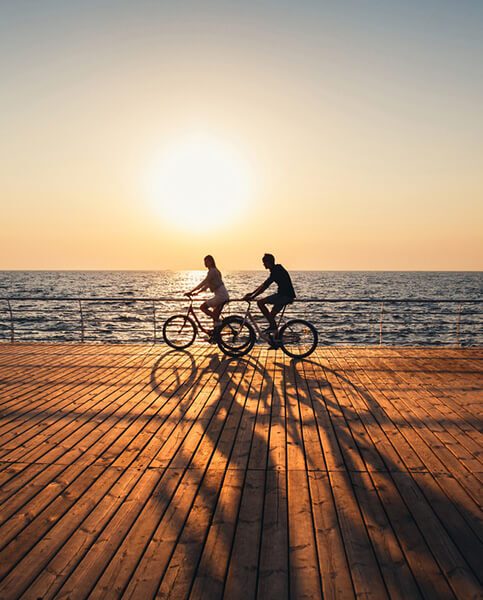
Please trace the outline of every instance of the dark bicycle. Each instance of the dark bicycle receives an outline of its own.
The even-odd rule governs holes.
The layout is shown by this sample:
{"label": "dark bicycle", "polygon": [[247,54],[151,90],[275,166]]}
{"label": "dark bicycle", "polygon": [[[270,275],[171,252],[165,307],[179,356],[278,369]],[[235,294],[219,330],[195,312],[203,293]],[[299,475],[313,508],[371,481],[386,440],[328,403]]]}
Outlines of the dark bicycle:
{"label": "dark bicycle", "polygon": [[281,348],[284,353],[293,358],[305,358],[314,352],[318,343],[318,332],[313,324],[303,319],[291,319],[284,321],[285,306],[280,313],[276,331],[272,333],[263,333],[250,312],[251,301],[246,299],[247,309],[244,316],[234,315],[224,318],[217,334],[217,342],[221,350],[230,356],[242,356],[252,349],[258,337],[269,343],[272,348]]}
{"label": "dark bicycle", "polygon": [[212,330],[205,328],[198,317],[193,306],[193,298],[189,297],[189,305],[186,313],[174,315],[170,317],[164,322],[162,331],[164,340],[170,347],[180,350],[185,349],[193,344],[200,331],[207,336],[207,340],[218,344],[219,335],[218,337],[219,326]]}

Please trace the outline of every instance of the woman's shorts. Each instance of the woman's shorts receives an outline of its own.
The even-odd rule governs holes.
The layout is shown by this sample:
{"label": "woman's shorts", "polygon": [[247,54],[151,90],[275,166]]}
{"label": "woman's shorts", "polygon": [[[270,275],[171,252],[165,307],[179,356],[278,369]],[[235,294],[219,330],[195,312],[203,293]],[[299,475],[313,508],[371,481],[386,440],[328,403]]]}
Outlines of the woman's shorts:
{"label": "woman's shorts", "polygon": [[215,290],[214,296],[206,300],[206,305],[211,308],[218,306],[224,303],[229,301],[229,296],[227,291],[224,285],[222,285]]}

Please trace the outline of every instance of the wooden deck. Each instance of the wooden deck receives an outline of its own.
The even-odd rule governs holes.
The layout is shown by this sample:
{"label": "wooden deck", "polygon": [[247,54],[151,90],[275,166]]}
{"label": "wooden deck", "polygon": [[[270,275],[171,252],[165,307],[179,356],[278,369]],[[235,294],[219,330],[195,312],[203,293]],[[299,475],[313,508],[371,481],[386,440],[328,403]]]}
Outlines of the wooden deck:
{"label": "wooden deck", "polygon": [[352,598],[474,598],[482,596],[481,449],[482,349],[321,348],[308,361],[293,362],[278,351],[256,348],[247,359],[227,360],[214,347],[197,345],[189,352],[171,352],[164,346],[132,345],[0,344],[0,598],[186,598]]}

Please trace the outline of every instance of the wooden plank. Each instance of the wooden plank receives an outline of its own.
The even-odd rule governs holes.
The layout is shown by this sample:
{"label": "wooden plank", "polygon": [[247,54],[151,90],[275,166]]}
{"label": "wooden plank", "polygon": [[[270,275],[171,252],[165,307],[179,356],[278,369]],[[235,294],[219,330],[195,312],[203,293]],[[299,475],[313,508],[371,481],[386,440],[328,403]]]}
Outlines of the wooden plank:
{"label": "wooden plank", "polygon": [[[260,544],[257,588],[257,596],[282,599],[288,597],[289,591],[288,527],[288,510],[286,462],[286,453],[280,451],[280,443],[285,427],[285,412],[283,402],[284,393],[281,378],[274,378],[277,359],[281,351],[271,351],[267,357],[266,369],[269,374],[268,380],[272,383],[267,388],[264,400],[270,408],[270,421],[269,429],[263,432],[267,437],[268,454],[266,467],[267,471],[264,504],[262,517],[262,526]],[[272,446],[272,429],[274,433],[274,442]],[[272,449],[277,453],[272,455]]]}
{"label": "wooden plank", "polygon": [[328,473],[320,471],[309,471],[309,479],[315,528],[315,535],[322,586],[323,598],[351,599],[356,598],[339,523]]}
{"label": "wooden plank", "polygon": [[66,487],[63,495],[57,498],[37,517],[27,524],[21,531],[17,532],[15,537],[8,536],[12,539],[0,552],[0,577],[2,581],[0,585],[0,593],[4,594],[13,587],[26,585],[24,577],[29,577],[39,565],[30,560],[29,552],[42,537],[46,536],[56,523],[60,521],[78,499],[96,480],[100,476],[101,467],[91,466],[83,472],[74,483]]}
{"label": "wooden plank", "polygon": [[412,476],[401,473],[394,473],[393,478],[400,493],[411,512],[425,538],[427,544],[434,555],[439,565],[454,593],[459,598],[469,598],[478,597],[481,591],[480,585],[452,540],[448,535],[443,526],[424,497]]}
{"label": "wooden plank", "polygon": [[[86,451],[89,446],[89,433],[94,432],[92,436],[96,439],[102,435],[103,431],[112,429],[112,425],[125,417],[124,408],[126,401],[136,396],[140,390],[150,387],[147,381],[143,383],[144,375],[143,371],[138,371],[134,376],[128,371],[121,375],[128,383],[124,389],[122,382],[116,381],[98,394],[92,395],[86,394],[87,400],[83,401],[85,395],[81,395],[81,404],[69,404],[67,411],[59,410],[53,423],[48,423],[41,433],[35,435],[37,442],[32,449],[22,446],[4,456],[4,460],[19,461],[35,461],[52,462],[64,455],[64,462],[70,462],[71,458],[66,452],[72,448],[77,448],[77,453]],[[76,443],[82,439],[82,446]]]}
{"label": "wooden plank", "polygon": [[[312,428],[307,404],[308,398],[298,377],[296,362],[291,360],[284,372],[285,395],[287,410],[287,487],[289,550],[289,563],[290,597],[317,597],[321,595],[321,586],[317,548],[315,541],[312,501],[308,482],[307,471],[309,463],[314,469],[321,466],[316,457],[317,448],[313,447],[314,438],[309,434]],[[301,427],[305,416],[306,428]]]}
{"label": "wooden plank", "polygon": [[383,425],[387,420],[385,413],[377,406],[368,390],[362,386],[359,379],[353,375],[350,363],[345,356],[343,360],[332,352],[328,361],[331,366],[337,369],[337,376],[346,382],[346,393],[350,402],[350,409],[355,412],[366,430],[367,436],[361,433],[360,437],[362,446],[360,450],[369,471],[393,471],[406,470],[405,463],[391,442],[391,435],[394,431],[394,427],[389,429]]}
{"label": "wooden plank", "polygon": [[246,470],[248,466],[248,462],[251,452],[255,436],[255,428],[259,413],[260,406],[263,387],[265,380],[267,352],[259,354],[257,362],[252,362],[253,374],[250,386],[248,390],[248,394],[245,411],[244,411],[228,467],[228,469],[235,469]]}
{"label": "wooden plank", "polygon": [[[326,371],[328,380],[337,391],[337,396],[347,423],[360,455],[363,461],[365,470],[375,470],[384,471],[388,469],[396,469],[405,468],[399,456],[393,449],[367,406],[370,402],[370,398],[356,383],[347,370],[343,369],[340,360],[329,357],[327,361],[329,367]],[[377,438],[377,444],[373,443],[372,432]]]}
{"label": "wooden plank", "polygon": [[345,548],[356,596],[364,596],[368,598],[388,598],[388,592],[382,577],[381,572],[360,511],[348,473],[341,471],[329,472],[330,480]]}
{"label": "wooden plank", "polygon": [[483,544],[483,518],[481,506],[478,506],[476,502],[469,495],[455,478],[450,475],[448,476],[437,473],[434,477],[439,485],[441,487],[473,532]]}
{"label": "wooden plank", "polygon": [[[194,576],[208,531],[212,515],[217,502],[219,493],[225,473],[222,469],[209,470],[206,473],[197,491],[196,497],[190,509],[188,517],[185,521],[171,556],[166,566],[162,580],[159,582],[156,597],[184,598],[188,596]],[[128,587],[128,597],[130,597],[130,592]],[[144,594],[146,588],[142,588]]]}
{"label": "wooden plank", "polygon": [[239,600],[255,597],[257,589],[258,567],[262,520],[264,501],[266,470],[258,469],[248,469],[243,490],[230,559],[224,586],[224,597]]}
{"label": "wooden plank", "polygon": [[[145,506],[141,506],[138,512],[142,510],[140,516],[126,528],[126,524],[124,520],[119,524],[115,518],[107,527],[105,535],[108,540],[116,539],[118,543],[110,543],[108,549],[95,547],[90,550],[74,572],[68,583],[73,582],[83,588],[92,584],[92,572],[97,573],[95,581],[102,575],[99,585],[100,589],[106,590],[122,590],[126,586],[138,560],[149,540],[178,485],[183,475],[183,469],[177,470],[170,468],[159,483],[151,496],[145,499]],[[160,447],[156,445],[145,448],[146,459],[145,468]],[[66,584],[63,592],[68,596],[73,588]],[[162,427],[157,433],[161,440],[165,438]],[[196,406],[192,403],[190,409],[195,410]],[[116,553],[119,558],[111,559]],[[110,563],[107,569],[106,559]],[[196,410],[201,410],[203,403]],[[112,585],[109,579],[112,575]]]}
{"label": "wooden plank", "polygon": [[[71,492],[66,492],[71,486],[75,486],[76,478],[83,482],[92,470],[84,461],[78,461],[76,464],[59,472],[55,465],[46,466],[33,486],[22,489],[22,493],[7,503],[5,510],[7,516],[0,528],[0,548],[4,549],[13,540],[27,527],[34,521],[39,522],[43,511],[48,511],[53,503],[62,503],[63,494],[69,496]],[[96,473],[100,474],[101,470],[96,466]]]}
{"label": "wooden plank", "polygon": [[271,398],[273,386],[273,364],[268,361],[268,356],[266,353],[265,358],[266,362],[260,395],[260,402],[258,408],[257,417],[254,436],[250,453],[249,464],[248,469],[266,469],[269,458],[268,452],[269,448],[269,439],[271,411]]}
{"label": "wooden plank", "polygon": [[[64,401],[69,392],[79,386],[79,380],[73,377],[81,374],[85,371],[77,365],[72,368],[59,368],[56,377],[44,382],[36,378],[34,383],[29,376],[29,389],[21,393],[14,387],[9,387],[1,393],[4,400],[10,399],[3,403],[1,432],[2,437],[11,430],[16,427],[15,435],[17,437],[21,423],[28,428],[40,421],[44,416],[48,416],[53,407]],[[95,381],[89,381],[86,372],[86,380],[92,388],[99,384]],[[123,365],[119,365],[118,371],[122,373]],[[110,377],[113,371],[108,371]],[[9,438],[5,437],[5,443]],[[88,374],[92,375],[92,371]]]}
{"label": "wooden plank", "polygon": [[0,472],[0,506],[4,507],[9,498],[30,483],[30,481],[44,469],[44,465],[38,464],[34,464],[24,465],[20,463],[0,463],[3,468]]}
{"label": "wooden plank", "polygon": [[[73,475],[88,464],[94,461],[96,457],[92,456],[89,462],[88,454],[82,453],[76,462],[77,466],[67,464],[62,470],[57,466],[46,469],[36,478],[33,486],[29,486],[29,488],[23,489],[21,493],[17,495],[14,502],[9,502],[9,513],[11,514],[26,502],[31,495],[35,493],[37,486],[44,488],[51,479],[50,473],[57,475],[61,473],[68,473]],[[42,509],[50,496],[46,493],[50,490],[59,492],[58,487],[54,487],[48,486],[45,490],[36,500],[36,506],[35,510],[32,506],[27,506],[27,511],[29,518],[33,518],[37,511]],[[41,496],[46,496],[43,503],[39,502]]]}
{"label": "wooden plank", "polygon": [[480,579],[483,574],[483,560],[482,545],[480,540],[483,532],[481,528],[476,533],[465,521],[454,504],[439,486],[438,483],[442,479],[448,479],[447,475],[441,475],[434,477],[428,473],[422,474],[414,474],[414,478],[419,488],[425,496],[435,515],[437,515],[444,527],[447,533],[470,568],[471,568],[476,579]]}
{"label": "wooden plank", "polygon": [[[16,471],[21,472],[18,476],[9,480],[7,484],[1,488],[0,533],[1,538],[0,547],[9,540],[8,528],[12,531],[13,523],[18,520],[21,528],[23,523],[32,519],[36,512],[43,509],[59,491],[60,486],[55,485],[57,479],[66,469],[61,465],[46,465],[33,463],[28,465],[16,464]],[[36,509],[28,503],[35,497]],[[75,477],[76,470],[75,466],[69,474]],[[86,464],[80,464],[79,469],[83,468]]]}
{"label": "wooden plank", "polygon": [[[97,405],[107,396],[116,391],[117,386],[121,385],[122,379],[129,381],[129,374],[125,365],[119,369],[119,379],[114,375],[111,385],[107,386],[100,394],[94,393],[99,389],[91,385],[86,389],[83,384],[74,386],[69,390],[67,397],[63,396],[61,404],[54,407],[50,413],[49,399],[40,399],[46,403],[38,414],[33,408],[34,414],[31,419],[32,423],[22,434],[18,430],[13,433],[15,439],[15,445],[13,450],[5,453],[2,459],[13,461],[31,461],[35,460],[36,455],[28,452],[29,442],[35,439],[35,449],[38,454],[39,437],[51,438],[53,433],[65,430],[66,424],[74,422],[77,416],[90,410]],[[112,372],[105,376],[112,377]],[[75,404],[71,401],[75,397]]]}
{"label": "wooden plank", "polygon": [[[151,469],[141,472],[140,480],[126,498],[117,512],[101,532],[99,537],[78,563],[55,596],[64,599],[76,597],[77,590],[85,590],[85,595],[92,593],[96,596],[106,598],[119,598],[128,583],[137,561],[150,540],[150,525],[155,521],[154,528],[171,501],[175,508],[177,497],[173,496],[182,474],[179,470],[170,469],[166,470]],[[134,565],[130,560],[134,557]],[[178,493],[183,494],[184,488]]]}
{"label": "wooden plank", "polygon": [[483,533],[479,491],[474,474],[481,471],[481,351],[472,349],[320,348],[307,360],[299,362],[257,346],[249,357],[228,361],[215,348],[199,345],[182,354],[151,345],[0,345],[0,446],[8,459],[0,463],[0,596],[5,597],[161,597],[223,598],[268,597],[387,597],[464,598],[479,595]]}
{"label": "wooden plank", "polygon": [[[226,472],[213,516],[194,577],[190,592],[190,598],[208,598],[213,599],[222,598],[225,578],[238,512],[241,492],[245,483],[245,478],[243,472],[231,469]],[[171,585],[165,586],[164,579],[159,590],[160,594],[169,589],[175,595],[182,591],[180,587]],[[189,560],[189,553],[182,558]],[[190,586],[191,578],[186,582]]]}
{"label": "wooden plank", "polygon": [[264,502],[258,577],[257,596],[264,598],[284,599],[289,597],[289,588],[288,524],[287,489],[287,470],[280,470],[268,469],[266,475],[265,498]]}
{"label": "wooden plank", "polygon": [[366,471],[366,466],[359,450],[358,444],[354,438],[352,428],[344,413],[343,405],[345,401],[345,394],[344,383],[334,375],[329,365],[323,370],[324,377],[329,385],[327,389],[328,397],[327,408],[337,436],[347,470]]}
{"label": "wooden plank", "polygon": [[426,542],[417,524],[397,488],[392,477],[382,473],[372,472],[370,476],[382,502],[392,528],[398,540],[406,561],[423,596],[427,598],[451,598],[455,597],[445,577]]}
{"label": "wooden plank", "polygon": [[253,369],[246,389],[241,392],[245,394],[245,404],[228,462],[227,469],[213,517],[203,549],[190,593],[190,597],[197,598],[221,598],[223,594],[224,583],[230,557],[239,509],[242,491],[246,481],[246,470],[255,421],[256,412],[260,394],[260,385],[262,378],[260,374],[260,363],[254,362],[249,365],[250,370]]}
{"label": "wooden plank", "polygon": [[[227,411],[221,434],[218,439],[207,470],[200,487],[192,508],[186,521],[157,593],[159,597],[169,596],[182,598],[188,595],[204,548],[209,540],[209,532],[216,505],[223,505],[218,499],[225,478],[226,470],[247,398],[247,387],[242,383],[245,379],[250,383],[253,373],[246,373],[252,369],[250,364],[246,362],[243,366],[243,378],[232,378],[233,385],[228,395],[233,397],[233,401]],[[238,472],[231,472],[230,478],[238,477]],[[212,573],[212,579],[216,581],[216,573]],[[239,370],[239,363],[235,363],[235,368]],[[217,567],[221,568],[221,560]],[[218,580],[222,580],[219,574]]]}
{"label": "wooden plank", "polygon": [[325,463],[327,469],[331,471],[341,470],[345,470],[346,468],[337,432],[330,415],[327,406],[332,400],[333,394],[327,381],[322,367],[316,357],[304,364],[304,373],[306,380],[307,389],[314,408],[315,421]]}
{"label": "wooden plank", "polygon": [[[40,590],[43,582],[50,580],[49,589],[53,589],[62,583],[65,578],[67,567],[73,568],[74,556],[77,560],[81,560],[86,551],[85,535],[74,535],[59,553],[51,563],[46,571],[47,574],[40,578],[38,585]],[[93,511],[96,521],[99,527],[99,510],[101,515],[101,521],[107,519],[107,509],[103,509],[101,501],[100,508]],[[116,485],[121,486],[125,486],[125,479],[129,484],[132,478],[129,470],[126,477],[121,477]],[[135,479],[139,479],[142,471],[132,471],[137,475]],[[88,525],[84,524],[81,530],[83,534]],[[88,522],[93,519],[92,514],[87,521]],[[111,502],[109,508],[111,511],[113,503]],[[158,432],[162,438],[162,432]],[[131,465],[127,463],[128,468]],[[84,564],[89,563],[86,560]],[[83,582],[84,586],[87,583]],[[82,543],[78,541],[80,539]]]}
{"label": "wooden plank", "polygon": [[315,411],[309,387],[306,378],[306,373],[304,367],[304,361],[298,361],[293,364],[298,399],[303,440],[306,466],[307,471],[318,470],[327,470],[325,459],[317,426]]}
{"label": "wooden plank", "polygon": [[[482,399],[481,380],[483,369],[481,358],[474,366],[472,370],[465,369],[459,373],[455,367],[458,363],[458,358],[467,355],[462,348],[457,354],[449,355],[446,351],[446,361],[442,361],[441,355],[428,357],[426,353],[420,352],[413,359],[413,367],[411,374],[414,380],[423,384],[428,384],[438,397],[444,397],[445,402],[451,404],[464,418],[470,427],[480,429],[474,417],[481,418]],[[398,350],[397,355],[397,361],[405,360]],[[467,398],[470,392],[471,397]],[[420,378],[424,375],[424,379]]]}
{"label": "wooden plank", "polygon": [[[365,412],[369,418],[373,418],[383,431],[387,440],[393,449],[386,446],[382,449],[384,461],[390,471],[408,470],[415,471],[425,471],[425,465],[406,439],[399,427],[398,420],[393,418],[394,411],[392,406],[372,381],[362,363],[349,358],[353,356],[350,349],[347,350],[349,357],[344,360],[348,365],[345,371],[346,377],[357,391],[362,404],[361,410]],[[357,371],[353,366],[349,367],[349,365],[358,365]]]}
{"label": "wooden plank", "polygon": [[[129,355],[115,355],[107,365],[105,356],[84,355],[79,352],[74,352],[68,356],[68,360],[60,360],[56,357],[44,356],[40,365],[33,365],[26,370],[23,366],[19,369],[19,373],[24,375],[27,383],[11,384],[1,390],[2,410],[12,405],[17,408],[28,404],[28,400],[34,407],[36,403],[31,400],[40,397],[47,391],[49,392],[56,386],[79,384],[80,380],[76,378],[84,375],[86,382],[91,379],[92,375],[104,371],[109,373],[136,359]],[[47,362],[47,368],[43,368],[44,361]],[[35,380],[30,376],[35,371]]]}
{"label": "wooden plank", "polygon": [[[262,523],[265,489],[266,470],[267,458],[266,451],[268,446],[269,408],[265,370],[268,352],[264,351],[261,355],[260,362],[264,369],[258,378],[256,414],[252,418],[253,433],[250,442],[248,458],[248,466],[240,500],[240,505],[224,585],[224,597],[236,599],[255,596],[257,588],[258,568]],[[236,445],[232,456],[237,463]],[[265,455],[265,463],[261,462]]]}
{"label": "wooden plank", "polygon": [[389,594],[390,598],[409,598],[414,599],[423,597],[409,568],[398,540],[394,533],[372,481],[369,473],[350,472],[351,478],[357,499],[381,572]]}
{"label": "wooden plank", "polygon": [[436,473],[451,473],[456,476],[475,500],[481,498],[482,486],[473,474],[469,472],[456,460],[454,456],[429,429],[427,429],[421,421],[413,417],[401,399],[405,391],[400,391],[395,387],[394,382],[382,379],[382,375],[372,372],[371,376],[375,381],[375,386],[378,391],[377,396],[378,403],[382,405],[392,420],[401,424],[401,431],[408,442],[412,447],[414,452],[423,462],[426,470]]}
{"label": "wooden plank", "polygon": [[[434,435],[433,440],[438,439],[442,442],[444,449],[449,449],[454,456],[463,464],[470,473],[482,472],[483,463],[465,448],[465,443],[460,443],[461,436],[458,435],[458,427],[457,422],[450,422],[449,429],[446,423],[445,403],[438,405],[434,400],[435,396],[429,396],[424,385],[418,387],[416,392],[408,388],[408,380],[400,375],[386,360],[381,363],[387,365],[389,378],[399,389],[403,389],[404,393],[400,395],[408,415],[413,414],[415,426],[421,429],[426,428]],[[476,444],[470,444],[473,450],[481,452],[481,447]],[[463,436],[467,441],[472,439],[468,436]]]}
{"label": "wooden plank", "polygon": [[[142,478],[141,486],[150,489],[159,478],[159,474],[152,471],[145,473],[132,469],[122,474],[110,489],[102,490],[98,497],[92,497],[92,501],[97,503],[95,507],[75,529],[67,540],[56,552],[51,554],[51,559],[28,586],[28,596],[33,597],[50,597],[56,594],[85,555],[86,551],[95,543],[98,544],[99,535],[118,510],[122,510],[125,518],[124,503],[129,507],[129,494]],[[38,546],[38,552],[52,553],[52,541],[44,537],[42,541]],[[32,556],[29,561],[34,562],[36,557]],[[45,554],[42,554],[42,564],[45,559]]]}
{"label": "wooden plank", "polygon": [[[415,382],[405,372],[398,369],[397,374],[406,385],[416,387],[419,393],[413,395],[411,400],[416,402],[431,416],[437,415],[436,425],[439,432],[448,431],[462,447],[467,449],[473,456],[479,460],[481,464],[476,468],[481,469],[482,454],[481,450],[483,439],[483,435],[471,422],[467,421],[465,415],[455,404],[452,396],[448,397],[445,393],[441,393],[437,386],[431,383],[431,379],[420,380]],[[454,395],[455,387],[453,381],[450,390]],[[434,424],[435,420],[431,419],[428,425]],[[452,448],[453,453],[456,448]],[[460,459],[463,458],[457,454]]]}
{"label": "wooden plank", "polygon": [[[99,580],[98,587],[105,594],[109,594],[111,590],[124,590],[127,597],[132,594],[155,594],[188,515],[201,482],[207,465],[214,450],[212,441],[220,435],[223,423],[218,419],[210,418],[208,425],[211,424],[210,433],[199,438],[191,436],[187,443],[190,449],[188,453],[183,448],[173,457],[168,470],[180,468],[183,478],[172,498],[161,513],[153,530],[149,528],[145,538],[149,541],[140,546],[130,541],[140,538],[134,527],[130,536],[126,537],[118,552],[122,557],[123,572],[119,573],[119,560],[114,560]],[[146,522],[141,516],[138,522],[140,531],[145,529]],[[234,398],[224,399],[222,395],[217,397],[223,408],[223,401],[231,403]],[[202,447],[207,447],[210,451],[202,451]],[[236,377],[241,377],[241,373],[235,373]],[[192,424],[194,428],[199,419]],[[218,406],[218,401],[212,407]]]}

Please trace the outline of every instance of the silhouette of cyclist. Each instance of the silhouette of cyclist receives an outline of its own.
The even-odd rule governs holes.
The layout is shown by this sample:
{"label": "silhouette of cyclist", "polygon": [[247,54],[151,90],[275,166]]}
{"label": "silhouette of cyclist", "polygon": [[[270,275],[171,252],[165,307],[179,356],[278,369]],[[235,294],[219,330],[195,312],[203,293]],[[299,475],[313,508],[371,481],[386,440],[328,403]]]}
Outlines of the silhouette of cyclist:
{"label": "silhouette of cyclist", "polygon": [[[262,298],[257,301],[258,306],[270,325],[264,333],[276,333],[277,329],[275,320],[275,316],[281,311],[284,306],[293,302],[296,296],[294,288],[289,274],[285,268],[280,264],[275,264],[275,259],[273,255],[266,253],[262,259],[264,267],[270,271],[270,276],[257,288],[252,292],[244,296],[244,300],[252,300],[268,288],[272,283],[276,283],[278,287],[278,292]],[[271,311],[266,305],[272,305]]]}
{"label": "silhouette of cyclist", "polygon": [[190,291],[184,294],[189,297],[209,289],[214,295],[201,304],[200,308],[205,314],[213,319],[215,328],[220,324],[219,318],[222,310],[225,303],[229,301],[229,295],[223,282],[221,273],[216,266],[215,260],[212,255],[207,255],[204,259],[205,266],[208,270],[206,277],[196,286]]}

